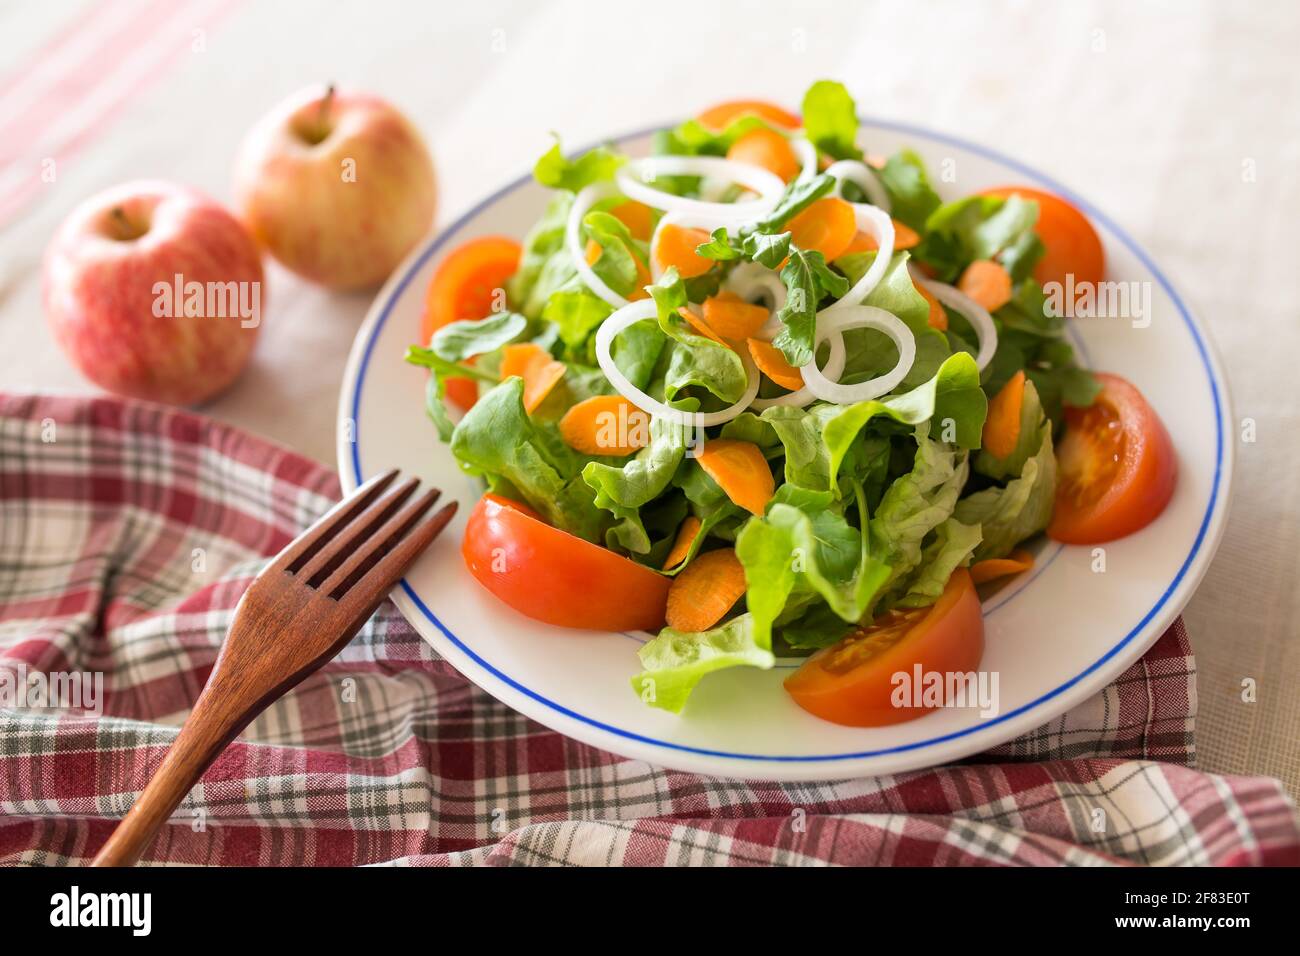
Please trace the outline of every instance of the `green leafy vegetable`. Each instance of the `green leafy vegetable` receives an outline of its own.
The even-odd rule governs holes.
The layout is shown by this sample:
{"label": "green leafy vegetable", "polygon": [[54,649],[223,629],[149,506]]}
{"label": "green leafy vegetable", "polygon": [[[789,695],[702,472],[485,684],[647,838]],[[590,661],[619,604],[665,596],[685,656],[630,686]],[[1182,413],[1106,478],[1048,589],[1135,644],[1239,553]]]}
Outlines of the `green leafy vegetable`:
{"label": "green leafy vegetable", "polygon": [[645,703],[675,713],[680,712],[693,689],[705,675],[716,670],[737,666],[750,666],[769,670],[775,661],[768,642],[764,642],[756,636],[752,615],[742,614],[710,630],[696,633],[686,633],[667,628],[640,649],[639,655],[644,671],[632,678],[632,687]]}
{"label": "green leafy vegetable", "polygon": [[528,321],[523,315],[511,312],[500,312],[478,320],[461,320],[450,323],[437,330],[432,337],[430,349],[442,359],[452,362],[459,362],[471,357],[493,351],[519,338],[527,327]]}
{"label": "green leafy vegetable", "polygon": [[819,150],[837,159],[861,159],[862,155],[856,144],[858,125],[855,103],[845,87],[838,82],[823,80],[813,84],[806,93],[802,105],[802,112],[805,131],[808,138]]}
{"label": "green leafy vegetable", "polygon": [[924,235],[928,219],[942,204],[941,199],[930,184],[923,162],[917,154],[910,150],[902,150],[889,158],[878,174],[891,202],[891,216]]}
{"label": "green leafy vegetable", "polygon": [[552,146],[534,165],[534,177],[540,184],[549,188],[567,190],[575,193],[593,183],[612,179],[626,158],[604,146],[599,146],[572,160],[564,156],[557,136]]}

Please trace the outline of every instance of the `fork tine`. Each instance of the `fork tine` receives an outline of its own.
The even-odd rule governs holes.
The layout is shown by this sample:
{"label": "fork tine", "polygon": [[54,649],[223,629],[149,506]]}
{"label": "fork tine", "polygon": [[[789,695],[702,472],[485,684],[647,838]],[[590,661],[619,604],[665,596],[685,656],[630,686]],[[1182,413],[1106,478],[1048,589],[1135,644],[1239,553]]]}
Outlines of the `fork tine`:
{"label": "fork tine", "polygon": [[396,544],[437,501],[441,493],[438,488],[431,488],[391,518],[328,576],[318,589],[322,593],[336,599],[396,545]]}
{"label": "fork tine", "polygon": [[318,550],[296,573],[297,577],[311,587],[315,588],[402,506],[419,485],[419,479],[410,477],[390,489],[381,497],[369,504],[363,511],[347,524],[340,526],[334,534],[322,542]]}
{"label": "fork tine", "polygon": [[363,619],[370,614],[394,586],[413,562],[442,530],[456,513],[457,501],[451,501],[413,530],[339,596],[338,600]]}
{"label": "fork tine", "polygon": [[329,539],[339,528],[344,526],[373,501],[389,486],[399,473],[398,469],[392,469],[372,477],[361,485],[349,496],[334,506],[294,540],[283,550],[270,567],[294,572],[313,556],[324,541]]}

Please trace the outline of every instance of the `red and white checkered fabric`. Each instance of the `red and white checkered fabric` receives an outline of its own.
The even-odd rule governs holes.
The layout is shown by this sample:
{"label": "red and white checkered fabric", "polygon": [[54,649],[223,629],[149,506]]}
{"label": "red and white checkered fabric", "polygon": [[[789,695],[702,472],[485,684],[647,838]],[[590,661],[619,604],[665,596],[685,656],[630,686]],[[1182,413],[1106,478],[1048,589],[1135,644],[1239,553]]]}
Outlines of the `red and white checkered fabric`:
{"label": "red and white checkered fabric", "polygon": [[[567,739],[511,711],[459,676],[387,604],[337,658],[276,703],[224,753],[186,800],[142,862],[160,864],[1098,864],[1300,864],[1300,819],[1280,784],[1272,779],[1218,776],[1192,770],[1196,672],[1181,621],[1104,693],[1046,726],[963,765],[849,782],[798,784],[708,779],[623,759]],[[69,864],[90,858],[140,791],[205,683],[238,599],[261,565],[338,496],[335,476],[295,454],[187,412],[105,399],[0,395],[0,669],[27,676],[63,672],[103,672],[102,715],[0,706],[0,864]]]}

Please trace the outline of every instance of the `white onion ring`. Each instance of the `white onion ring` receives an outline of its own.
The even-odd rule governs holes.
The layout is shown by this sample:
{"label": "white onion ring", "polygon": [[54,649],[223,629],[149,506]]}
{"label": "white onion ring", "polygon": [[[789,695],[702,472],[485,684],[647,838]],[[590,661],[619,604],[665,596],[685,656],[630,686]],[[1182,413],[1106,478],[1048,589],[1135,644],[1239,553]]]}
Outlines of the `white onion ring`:
{"label": "white onion ring", "polygon": [[619,308],[628,305],[628,300],[614,291],[595,273],[587,262],[581,239],[582,220],[595,204],[615,194],[617,190],[609,183],[595,183],[584,188],[574,198],[566,225],[565,237],[566,247],[582,280],[590,290],[611,306]]}
{"label": "white onion ring", "polygon": [[818,152],[814,145],[804,136],[790,139],[790,144],[801,165],[801,170],[795,180],[800,182],[808,180],[817,175],[818,159]]}
{"label": "white onion ring", "polygon": [[841,306],[858,305],[874,289],[888,269],[895,243],[895,232],[892,219],[884,212],[871,205],[854,203],[853,207],[858,228],[871,234],[877,243],[878,249],[876,256],[868,270],[846,294],[826,308]]}
{"label": "white onion ring", "polygon": [[992,360],[997,350],[998,340],[996,328],[990,313],[983,307],[954,286],[928,279],[913,265],[910,272],[913,282],[921,286],[942,303],[958,312],[969,321],[977,336],[980,345],[975,361],[979,370],[983,371]]}
{"label": "white onion ring", "polygon": [[879,397],[893,390],[903,381],[915,361],[916,347],[915,338],[905,324],[891,313],[873,306],[845,305],[826,309],[818,314],[814,348],[821,343],[850,329],[861,328],[872,328],[884,333],[893,340],[899,351],[899,362],[890,372],[868,381],[852,385],[845,385],[829,380],[817,366],[815,359],[800,369],[807,386],[817,398],[840,405],[847,405]]}
{"label": "white onion ring", "polygon": [[[779,396],[767,399],[756,398],[752,403],[752,407],[762,410],[776,406],[804,407],[818,398],[806,384],[802,388]],[[825,370],[828,377],[838,379],[843,372],[847,358],[847,354],[842,333],[828,336],[830,351]]]}
{"label": "white onion ring", "polygon": [[621,372],[612,358],[612,345],[615,337],[626,328],[637,322],[657,318],[657,306],[652,300],[641,300],[623,307],[605,319],[597,330],[595,344],[598,363],[610,382],[620,394],[634,405],[651,416],[662,418],[684,427],[701,428],[722,424],[736,417],[749,407],[756,397],[760,381],[759,372],[747,350],[738,353],[745,368],[748,382],[745,392],[736,403],[722,410],[706,413],[685,412],[658,401],[634,386]]}
{"label": "white onion ring", "polygon": [[847,180],[859,186],[866,194],[872,204],[887,213],[891,212],[891,201],[878,176],[877,172],[865,163],[855,160],[841,160],[828,167],[826,173],[834,178],[838,186],[842,186],[843,182]]}
{"label": "white onion ring", "polygon": [[[628,197],[651,207],[667,211],[677,211],[703,217],[713,217],[714,227],[762,217],[772,210],[784,192],[785,184],[775,175],[761,167],[719,157],[699,156],[658,156],[631,160],[616,172],[617,187]],[[695,176],[724,178],[758,193],[761,198],[733,203],[710,202],[677,196],[649,186],[641,179],[646,172],[653,176]]]}

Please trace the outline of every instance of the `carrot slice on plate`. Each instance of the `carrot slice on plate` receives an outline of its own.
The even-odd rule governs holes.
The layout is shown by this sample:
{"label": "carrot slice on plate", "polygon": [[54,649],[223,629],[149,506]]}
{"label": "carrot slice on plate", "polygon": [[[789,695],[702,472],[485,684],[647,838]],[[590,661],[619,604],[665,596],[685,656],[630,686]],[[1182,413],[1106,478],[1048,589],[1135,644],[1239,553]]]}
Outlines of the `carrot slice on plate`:
{"label": "carrot slice on plate", "polygon": [[991,260],[975,260],[963,272],[958,282],[959,289],[989,312],[995,311],[1011,300],[1012,286],[1010,274],[999,264]]}
{"label": "carrot slice on plate", "polygon": [[654,222],[653,213],[649,207],[639,202],[632,200],[626,200],[608,210],[612,215],[626,226],[633,238],[643,241],[648,241],[652,235]]}
{"label": "carrot slice on plate", "polygon": [[667,570],[681,563],[687,557],[702,526],[701,520],[693,515],[689,515],[682,521],[672,548],[662,565],[662,569]]}
{"label": "carrot slice on plate", "polygon": [[[895,232],[895,240],[894,247],[895,251],[911,249],[920,243],[921,237],[917,232],[896,219],[892,220]],[[878,245],[874,237],[867,233],[861,231],[857,231],[852,241],[842,254],[849,254],[868,251],[874,251],[878,249]]]}
{"label": "carrot slice on plate", "polygon": [[815,250],[821,252],[828,262],[840,256],[851,244],[857,232],[856,217],[851,204],[836,197],[825,197],[814,202],[788,222],[786,228],[791,234],[791,242],[802,250]]}
{"label": "carrot slice on plate", "polygon": [[786,137],[768,127],[758,127],[740,137],[731,145],[726,155],[726,159],[752,164],[768,170],[787,183],[798,175],[801,168],[799,161]]}
{"label": "carrot slice on plate", "polygon": [[1026,377],[1022,369],[1014,374],[1003,386],[989,403],[987,416],[982,433],[982,447],[996,458],[1005,458],[1012,454],[1019,441],[1021,426],[1021,417]]}
{"label": "carrot slice on plate", "polygon": [[767,321],[770,313],[764,306],[750,304],[734,293],[723,290],[716,295],[705,299],[703,303],[703,317],[708,326],[724,338],[739,341],[755,336]]}
{"label": "carrot slice on plate", "polygon": [[679,631],[692,633],[707,630],[720,621],[746,591],[744,569],[732,548],[725,548],[699,554],[692,563],[674,578],[668,592],[666,616],[667,625]]}
{"label": "carrot slice on plate", "polygon": [[751,355],[760,371],[777,384],[791,391],[798,390],[804,386],[804,381],[798,369],[790,365],[782,352],[771,344],[758,339],[751,338],[747,340]]}
{"label": "carrot slice on plate", "polygon": [[677,311],[685,320],[689,326],[701,335],[725,347],[730,348],[729,344],[721,338],[707,322],[694,314],[688,307],[682,307]]}
{"label": "carrot slice on plate", "polygon": [[975,563],[969,568],[972,581],[977,584],[1020,573],[1033,568],[1034,560],[1032,554],[1024,550],[1018,549],[1005,558],[989,559]]}
{"label": "carrot slice on plate", "polygon": [[932,328],[942,331],[946,331],[948,327],[948,319],[947,314],[940,302],[922,285],[913,286],[929,305],[928,325]]}
{"label": "carrot slice on plate", "polygon": [[585,454],[603,456],[628,456],[649,443],[649,416],[620,395],[603,395],[589,398],[572,406],[559,421],[559,429],[562,440],[570,447]]}
{"label": "carrot slice on plate", "polygon": [[550,353],[534,343],[516,343],[504,347],[500,372],[503,379],[513,376],[518,376],[524,379],[523,403],[526,411],[531,413],[541,404],[553,388],[564,376],[566,369],[564,363],[554,360]]}
{"label": "carrot slice on plate", "polygon": [[754,514],[762,515],[775,492],[775,483],[769,465],[760,448],[751,442],[731,439],[714,439],[706,442],[697,457],[698,464],[720,487],[732,502]]}
{"label": "carrot slice on plate", "polygon": [[710,241],[710,234],[701,229],[667,224],[660,228],[652,249],[651,253],[659,272],[674,266],[683,279],[693,278],[709,271],[714,265],[714,261],[698,254],[696,250],[701,245]]}

